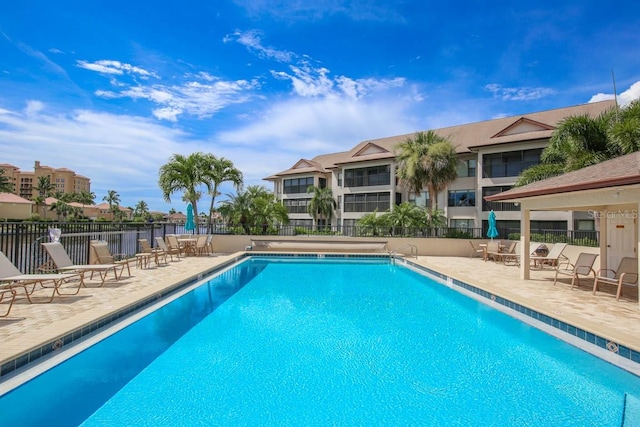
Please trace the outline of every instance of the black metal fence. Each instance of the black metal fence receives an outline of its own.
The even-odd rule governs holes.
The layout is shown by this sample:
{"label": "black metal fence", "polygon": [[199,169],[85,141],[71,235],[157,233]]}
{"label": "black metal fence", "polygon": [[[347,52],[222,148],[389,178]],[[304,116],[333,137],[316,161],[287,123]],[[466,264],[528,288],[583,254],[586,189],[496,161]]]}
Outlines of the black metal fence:
{"label": "black metal fence", "polygon": [[[116,223],[94,222],[66,223],[40,222],[0,222],[0,249],[23,273],[34,273],[49,260],[41,244],[50,240],[49,228],[57,228],[61,230],[61,242],[75,264],[88,264],[90,256],[90,240],[106,240],[112,254],[120,254],[124,256],[132,256],[140,251],[138,239],[146,239],[155,247],[155,237],[164,237],[168,234],[190,234],[194,232],[185,230],[183,224],[167,223]],[[326,227],[282,226],[277,228],[266,226],[250,228],[250,235],[306,236],[329,236],[407,238],[439,238],[482,239],[486,238],[486,230],[481,228],[407,228],[391,226],[369,227],[358,226]],[[599,238],[597,231],[549,230],[531,230],[530,240],[538,242],[549,243],[563,242],[574,245],[598,247]],[[217,224],[213,229],[213,234],[246,234],[242,227],[229,227]],[[520,229],[499,229],[499,239],[520,240]],[[208,233],[206,225],[200,224],[200,234]]]}
{"label": "black metal fence", "polygon": [[61,230],[61,242],[75,264],[88,264],[90,255],[90,240],[97,240],[106,241],[112,254],[120,254],[124,256],[132,256],[140,251],[139,239],[146,239],[155,247],[155,236],[163,237],[167,234],[189,234],[193,232],[184,231],[184,225],[171,223],[113,223],[91,222],[68,223],[40,222],[6,222],[0,224],[0,250],[24,273],[36,273],[40,267],[49,261],[41,243],[50,241],[49,229],[56,228]]}

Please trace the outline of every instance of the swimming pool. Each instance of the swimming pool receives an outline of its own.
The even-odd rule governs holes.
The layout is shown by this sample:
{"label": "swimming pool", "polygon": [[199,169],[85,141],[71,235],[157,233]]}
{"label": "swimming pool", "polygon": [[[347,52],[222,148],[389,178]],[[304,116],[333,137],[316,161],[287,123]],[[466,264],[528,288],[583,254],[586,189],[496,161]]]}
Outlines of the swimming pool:
{"label": "swimming pool", "polygon": [[0,417],[9,425],[185,425],[558,425],[566,426],[617,425],[621,423],[625,394],[640,396],[639,378],[405,267],[385,259],[251,258],[207,281],[194,290],[0,398]]}

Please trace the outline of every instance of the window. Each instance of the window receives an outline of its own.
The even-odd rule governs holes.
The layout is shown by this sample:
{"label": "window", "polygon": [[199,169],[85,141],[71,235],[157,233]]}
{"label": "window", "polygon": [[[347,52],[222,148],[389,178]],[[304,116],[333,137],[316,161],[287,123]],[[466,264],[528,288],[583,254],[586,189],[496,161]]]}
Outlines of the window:
{"label": "window", "polygon": [[341,188],[342,186],[342,172],[338,172],[337,175],[337,186]]}
{"label": "window", "polygon": [[510,189],[510,186],[496,186],[492,187],[483,187],[482,192],[482,211],[488,211],[492,210],[497,211],[520,211],[520,206],[514,203],[504,202],[494,202],[486,201],[485,198],[487,196],[497,194]]}
{"label": "window", "polygon": [[386,192],[384,193],[366,193],[346,195],[344,197],[344,212],[372,212],[376,210],[379,212],[385,212],[390,209],[390,194]]}
{"label": "window", "polygon": [[542,149],[527,150],[499,153],[483,155],[483,178],[512,177],[518,176],[522,171],[532,166],[539,164]]}
{"label": "window", "polygon": [[414,193],[413,192],[409,193],[409,203],[413,203],[415,205],[419,207],[427,208],[431,208],[431,202],[428,191],[422,191],[419,196]]}
{"label": "window", "polygon": [[327,184],[327,179],[325,178],[319,178],[319,188],[322,189],[326,188]]}
{"label": "window", "polygon": [[458,229],[472,228],[476,227],[473,219],[451,219],[450,222],[450,227]]}
{"label": "window", "polygon": [[475,206],[476,195],[474,190],[456,190],[448,192],[448,207],[461,206]]}
{"label": "window", "polygon": [[307,213],[308,211],[307,207],[311,199],[284,199],[283,204],[287,210],[288,213]]}
{"label": "window", "polygon": [[306,177],[308,178],[285,179],[284,182],[284,194],[302,193],[306,193],[308,187],[314,185],[314,181],[313,177]]}
{"label": "window", "polygon": [[350,169],[345,170],[345,187],[360,187],[369,186],[390,185],[390,178],[391,174],[389,165],[379,166],[366,168]]}
{"label": "window", "polygon": [[575,224],[574,229],[578,231],[595,231],[595,221],[590,219],[586,219],[588,220],[576,220],[574,226]]}
{"label": "window", "polygon": [[459,161],[458,165],[457,174],[459,178],[466,177],[476,177],[476,173],[477,159],[470,159],[468,160],[463,160]]}

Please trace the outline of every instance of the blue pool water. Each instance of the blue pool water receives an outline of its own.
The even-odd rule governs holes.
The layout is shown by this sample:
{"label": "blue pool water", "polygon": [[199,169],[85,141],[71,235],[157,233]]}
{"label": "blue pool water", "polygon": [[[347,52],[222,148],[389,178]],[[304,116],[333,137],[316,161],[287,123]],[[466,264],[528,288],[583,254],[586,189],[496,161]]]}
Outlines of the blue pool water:
{"label": "blue pool water", "polygon": [[0,398],[0,419],[3,425],[80,425],[88,426],[299,425],[540,426],[620,426],[626,395],[640,397],[640,378],[633,375],[402,266],[394,265],[387,260],[253,258],[205,283],[197,289]]}

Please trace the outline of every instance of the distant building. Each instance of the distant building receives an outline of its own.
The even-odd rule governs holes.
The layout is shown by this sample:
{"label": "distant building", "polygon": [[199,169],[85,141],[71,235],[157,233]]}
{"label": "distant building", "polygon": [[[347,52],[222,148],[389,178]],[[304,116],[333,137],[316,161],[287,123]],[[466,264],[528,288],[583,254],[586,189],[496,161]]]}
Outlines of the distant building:
{"label": "distant building", "polygon": [[22,171],[16,166],[9,164],[0,164],[0,169],[3,169],[6,177],[12,181],[14,185],[14,194],[31,201],[38,196],[38,191],[34,189],[38,184],[39,177],[44,176],[48,176],[56,191],[64,194],[69,193],[78,193],[83,191],[90,192],[90,179],[84,176],[76,174],[74,171],[66,168],[54,168],[49,166],[41,165],[39,161],[35,161],[33,172],[29,171]]}

